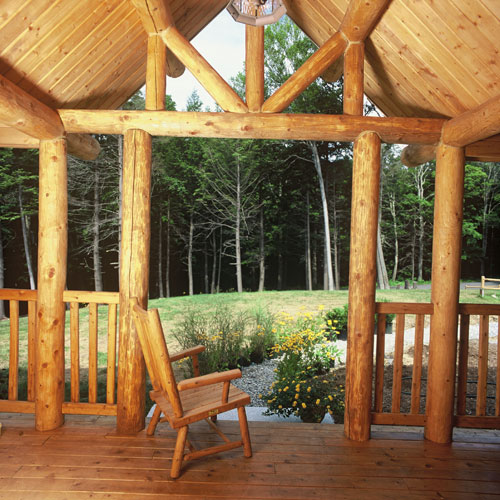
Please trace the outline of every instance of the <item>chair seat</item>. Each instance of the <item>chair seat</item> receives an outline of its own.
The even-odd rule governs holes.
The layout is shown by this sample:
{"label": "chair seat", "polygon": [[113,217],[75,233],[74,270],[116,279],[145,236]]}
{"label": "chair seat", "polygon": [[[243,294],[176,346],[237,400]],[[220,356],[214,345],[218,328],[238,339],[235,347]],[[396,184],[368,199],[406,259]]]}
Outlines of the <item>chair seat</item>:
{"label": "chair seat", "polygon": [[179,428],[194,422],[208,418],[248,404],[250,403],[250,396],[246,393],[235,386],[231,384],[227,403],[222,403],[223,382],[211,385],[187,390],[179,393],[183,410],[183,416],[179,418],[175,416],[172,406],[168,400],[168,396],[162,391],[150,391],[150,398],[155,401],[173,428]]}

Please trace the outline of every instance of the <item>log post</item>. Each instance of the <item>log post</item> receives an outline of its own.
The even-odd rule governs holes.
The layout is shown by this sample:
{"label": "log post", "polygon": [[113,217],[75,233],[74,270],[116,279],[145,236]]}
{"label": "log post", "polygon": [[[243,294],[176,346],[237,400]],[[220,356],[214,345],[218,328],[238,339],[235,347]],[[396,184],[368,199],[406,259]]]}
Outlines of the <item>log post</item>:
{"label": "log post", "polygon": [[350,440],[363,441],[370,439],[373,360],[373,343],[376,277],[376,252],[380,174],[380,152],[381,142],[379,136],[373,132],[364,132],[354,141],[352,194],[351,231],[349,274],[349,301],[346,387],[345,434]]}
{"label": "log post", "polygon": [[118,386],[117,395],[117,431],[123,434],[133,434],[143,429],[145,424],[145,367],[141,347],[132,320],[129,303],[130,297],[137,297],[142,307],[147,308],[149,269],[150,227],[151,154],[151,136],[142,130],[128,130],[124,137],[124,154],[122,204],[122,234],[120,254],[120,300]]}
{"label": "log post", "polygon": [[147,59],[146,87],[145,110],[165,110],[166,77],[166,55],[167,49],[162,39],[157,34],[152,34],[148,36]]}
{"label": "log post", "polygon": [[245,61],[246,85],[246,102],[250,112],[259,112],[264,101],[264,26],[259,27],[246,25],[245,28],[246,39],[245,37],[246,51]]}
{"label": "log post", "polygon": [[363,112],[364,82],[364,42],[359,42],[349,44],[344,55],[344,79],[343,108],[344,114],[362,116]]}
{"label": "log post", "polygon": [[38,327],[36,335],[35,376],[36,391],[35,396],[35,425],[37,430],[42,431],[55,429],[63,424],[62,404],[64,399],[64,342],[65,310],[63,295],[66,282],[67,247],[67,160],[65,139],[40,140],[39,165],[39,225],[38,248],[38,293],[37,297]]}
{"label": "log post", "polygon": [[429,357],[425,435],[426,439],[440,443],[451,442],[453,426],[453,413],[455,389],[456,360],[460,270],[464,182],[464,149],[441,145],[437,149],[436,166],[433,241],[432,258],[432,280],[431,301],[434,305],[434,312],[431,318],[430,351]]}

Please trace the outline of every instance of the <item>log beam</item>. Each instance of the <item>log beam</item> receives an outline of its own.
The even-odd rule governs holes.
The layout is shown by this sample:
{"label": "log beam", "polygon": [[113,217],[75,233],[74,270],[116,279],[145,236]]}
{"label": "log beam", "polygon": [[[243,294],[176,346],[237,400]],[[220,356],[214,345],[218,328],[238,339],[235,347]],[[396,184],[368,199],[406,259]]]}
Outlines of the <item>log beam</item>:
{"label": "log beam", "polygon": [[36,332],[35,381],[35,426],[38,431],[52,430],[63,424],[64,420],[62,409],[64,398],[64,345],[65,305],[63,301],[63,293],[66,281],[67,245],[67,176],[66,143],[65,139],[40,140],[39,197],[38,275],[37,312],[38,327]]}
{"label": "log beam", "polygon": [[282,111],[297,97],[317,78],[331,66],[338,58],[342,56],[347,45],[345,37],[340,33],[336,33],[312,55],[309,58],[273,95],[266,100],[262,107],[262,111],[268,113],[278,113]]}
{"label": "log beam", "polygon": [[[465,148],[465,158],[470,161],[495,162],[500,162],[500,133],[489,138],[469,144]],[[402,163],[409,167],[415,167],[427,162],[435,160],[436,156],[437,144],[433,145],[411,145],[402,150],[401,159]]]}
{"label": "log beam", "polygon": [[357,43],[350,43],[346,49],[344,56],[344,81],[343,108],[344,114],[359,116],[363,115],[364,81],[364,57],[365,51],[363,42]]}
{"label": "log beam", "polygon": [[260,27],[245,25],[245,32],[246,36],[245,41],[246,54],[245,63],[246,85],[246,101],[250,112],[259,112],[264,101],[264,26],[258,26]]}
{"label": "log beam", "polygon": [[137,297],[142,307],[147,308],[149,272],[151,171],[151,136],[142,130],[128,130],[124,137],[124,157],[122,211],[122,235],[120,253],[120,285],[119,352],[117,402],[117,431],[123,434],[133,434],[143,429],[145,422],[145,367],[142,352],[130,311],[130,297]]}
{"label": "log beam", "polygon": [[[174,19],[168,6],[168,2],[164,0],[131,0],[140,18],[146,32],[151,36],[159,33],[169,27],[175,25]],[[185,67],[177,58],[173,53],[169,52],[165,54],[166,74],[171,77],[176,78],[180,76],[184,73]]]}
{"label": "log beam", "polygon": [[456,361],[458,315],[459,311],[459,289],[463,208],[464,178],[464,150],[441,144],[437,149],[432,259],[432,278],[431,301],[435,309],[431,318],[430,349],[427,388],[425,438],[435,442],[446,443],[452,440],[454,406]]}
{"label": "log beam", "polygon": [[353,160],[353,170],[349,280],[348,345],[347,349],[346,398],[345,421],[344,431],[347,438],[358,441],[364,441],[370,438],[373,361],[373,340],[375,305],[376,271],[376,250],[380,180],[380,154],[381,144],[379,136],[373,132],[365,132],[358,137],[354,143]]}
{"label": "log beam", "polygon": [[221,107],[225,111],[240,113],[248,112],[248,108],[238,95],[190,43],[173,25],[159,33],[167,46],[190,71],[193,75]]}
{"label": "log beam", "polygon": [[349,4],[339,29],[350,42],[362,42],[368,37],[378,21],[390,4],[391,0],[351,0]]}
{"label": "log beam", "polygon": [[423,118],[394,118],[366,116],[283,114],[249,113],[248,114],[183,112],[156,112],[120,110],[112,111],[88,110],[58,110],[67,131],[73,133],[86,133],[92,131],[99,134],[122,134],[129,129],[143,129],[152,135],[165,136],[265,139],[306,140],[354,141],[363,131],[374,130],[386,143],[426,144],[438,142],[444,120]]}
{"label": "log beam", "polygon": [[477,141],[479,141],[500,133],[500,95],[494,97],[477,107],[462,114],[457,117],[450,120],[443,126],[442,142],[448,145],[458,147],[462,147]]}

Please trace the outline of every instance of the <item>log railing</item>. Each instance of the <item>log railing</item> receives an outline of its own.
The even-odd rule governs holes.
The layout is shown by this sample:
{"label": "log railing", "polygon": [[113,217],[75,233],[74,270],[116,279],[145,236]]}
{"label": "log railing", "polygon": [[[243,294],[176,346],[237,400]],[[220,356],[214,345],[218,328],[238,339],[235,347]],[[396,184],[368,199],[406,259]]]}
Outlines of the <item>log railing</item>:
{"label": "log railing", "polygon": [[[63,403],[63,414],[74,414],[116,415],[116,367],[118,306],[119,294],[111,292],[64,291],[63,299],[69,306],[69,328],[67,324],[65,339],[69,349],[70,366],[66,373],[70,381],[70,400]],[[33,290],[0,289],[0,300],[9,301],[10,319],[9,356],[8,367],[8,398],[0,401],[0,412],[12,412],[35,413],[35,339],[37,315],[37,292]],[[106,384],[105,396],[98,398],[98,379],[99,327],[98,314],[100,307],[107,307],[106,341],[102,340],[101,344],[106,344]],[[85,371],[81,363],[82,355],[81,347],[84,342],[83,325],[80,318],[81,304],[88,304],[88,394],[80,394],[82,375]],[[26,400],[19,400],[19,372],[21,367],[26,369]],[[20,329],[19,311],[21,302],[27,302],[27,324]],[[20,363],[20,346],[27,355]]]}
{"label": "log railing", "polygon": [[[429,318],[433,312],[433,304],[397,303],[376,303],[376,311],[378,316],[375,361],[375,375],[372,423],[394,425],[425,425],[425,401],[427,381],[428,346],[429,332],[428,328]],[[500,370],[498,362],[495,366],[488,366],[488,360],[492,353],[493,344],[489,344],[489,337],[500,335],[500,327],[496,327],[499,331],[490,331],[491,325],[490,320],[500,322],[500,306],[487,304],[459,304],[460,322],[457,373],[455,427],[500,428]],[[471,322],[471,316],[478,316],[479,326],[478,353],[477,359],[470,357],[469,338]],[[392,332],[394,349],[386,349],[386,323],[388,314],[395,315],[395,331]],[[494,348],[497,359],[500,358],[500,349],[498,341]],[[408,350],[408,338],[412,334],[412,345]],[[410,322],[414,324],[414,329],[404,329]],[[387,388],[390,384],[391,394],[387,396]]]}

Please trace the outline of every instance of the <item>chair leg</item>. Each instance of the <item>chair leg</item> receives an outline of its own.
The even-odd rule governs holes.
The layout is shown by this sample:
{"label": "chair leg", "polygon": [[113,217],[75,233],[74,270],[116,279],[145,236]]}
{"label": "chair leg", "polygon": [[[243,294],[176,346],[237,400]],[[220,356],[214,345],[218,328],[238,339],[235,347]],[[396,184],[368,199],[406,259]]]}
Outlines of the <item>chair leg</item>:
{"label": "chair leg", "polygon": [[246,457],[252,457],[252,451],[249,432],[247,419],[246,414],[245,407],[238,407],[238,412],[240,429],[242,440],[243,441],[244,455]]}
{"label": "chair leg", "polygon": [[186,443],[188,430],[188,426],[185,426],[178,429],[177,439],[176,442],[173,459],[171,470],[171,478],[175,479],[179,477],[184,455],[184,451]]}
{"label": "chair leg", "polygon": [[147,436],[151,436],[154,434],[155,430],[160,418],[161,414],[161,410],[158,404],[157,404],[152,417],[149,424],[146,432]]}

